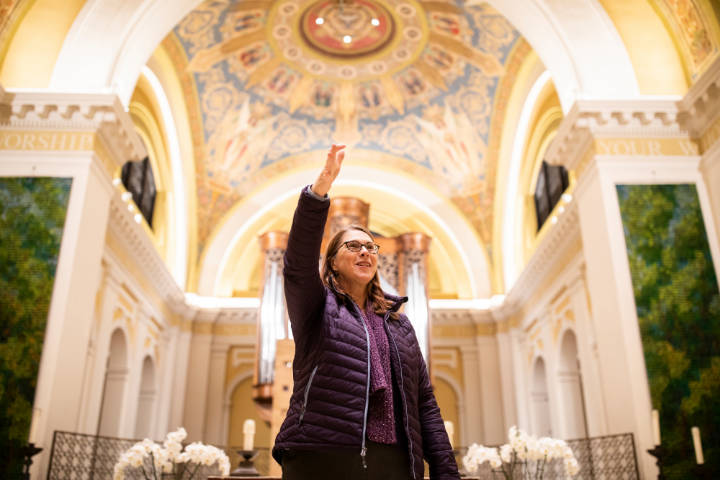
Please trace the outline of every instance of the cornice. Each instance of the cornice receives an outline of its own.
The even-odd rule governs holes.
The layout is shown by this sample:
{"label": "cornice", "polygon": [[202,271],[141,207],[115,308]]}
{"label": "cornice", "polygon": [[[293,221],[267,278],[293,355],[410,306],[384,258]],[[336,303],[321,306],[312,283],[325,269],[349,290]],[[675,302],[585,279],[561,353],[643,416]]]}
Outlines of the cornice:
{"label": "cornice", "polygon": [[705,73],[698,79],[688,91],[684,98],[680,101],[680,105],[684,113],[682,120],[686,126],[691,132],[693,137],[700,137],[704,132],[720,114],[720,56],[711,65]]}
{"label": "cornice", "polygon": [[118,189],[111,198],[110,206],[109,225],[110,232],[122,243],[133,256],[136,264],[145,276],[152,281],[160,296],[165,300],[172,311],[187,319],[193,318],[197,312],[186,304],[184,294],[173,278],[159,253],[143,228],[135,219],[134,214],[128,208],[129,204],[123,200],[123,195]]}
{"label": "cornice", "polygon": [[135,131],[130,116],[124,109],[117,95],[110,93],[67,93],[44,90],[5,90],[0,88],[0,127],[22,130],[49,130],[90,131],[97,133],[118,167],[129,161],[141,160],[146,154],[145,148]]}
{"label": "cornice", "polygon": [[688,136],[688,129],[677,119],[682,113],[677,99],[640,99],[608,101],[607,100],[577,100],[562,122],[555,138],[547,150],[546,159],[549,163],[564,166],[569,170],[574,170],[594,138],[636,137],[640,138],[677,137]]}
{"label": "cornice", "polygon": [[581,99],[576,101],[561,123],[556,136],[546,154],[546,160],[552,164],[560,164],[573,171],[594,138],[628,137],[645,138],[680,137],[700,138],[705,132],[720,116],[720,59],[719,57],[695,83],[683,98],[643,98],[620,100]]}
{"label": "cornice", "polygon": [[699,168],[702,172],[707,172],[713,168],[716,164],[720,163],[720,141],[716,141],[703,155],[700,161]]}
{"label": "cornice", "polygon": [[527,302],[531,294],[537,291],[549,271],[551,266],[560,260],[567,250],[580,237],[579,216],[577,202],[573,201],[566,205],[564,214],[557,216],[558,220],[542,239],[519,277],[507,295],[499,315],[506,318],[517,312],[519,307]]}

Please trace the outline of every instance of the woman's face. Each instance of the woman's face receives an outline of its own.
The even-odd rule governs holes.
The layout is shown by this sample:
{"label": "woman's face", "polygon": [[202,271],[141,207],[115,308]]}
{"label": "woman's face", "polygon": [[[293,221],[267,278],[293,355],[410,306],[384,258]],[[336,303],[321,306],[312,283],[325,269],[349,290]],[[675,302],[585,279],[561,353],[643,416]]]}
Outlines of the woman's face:
{"label": "woman's face", "polygon": [[346,288],[351,288],[359,286],[365,287],[371,281],[375,274],[377,269],[377,254],[369,252],[364,246],[357,252],[352,252],[347,246],[346,242],[357,241],[364,245],[373,243],[373,240],[364,232],[360,230],[348,230],[343,236],[341,245],[332,262],[333,269],[337,274],[341,283]]}

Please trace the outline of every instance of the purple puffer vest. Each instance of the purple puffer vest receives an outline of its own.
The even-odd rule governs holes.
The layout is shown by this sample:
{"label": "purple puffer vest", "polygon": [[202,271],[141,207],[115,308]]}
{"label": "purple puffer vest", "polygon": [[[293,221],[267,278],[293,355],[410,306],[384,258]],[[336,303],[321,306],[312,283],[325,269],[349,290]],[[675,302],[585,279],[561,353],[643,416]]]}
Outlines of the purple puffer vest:
{"label": "purple puffer vest", "polygon": [[[357,449],[360,461],[364,460],[370,383],[369,340],[366,327],[356,306],[349,298],[338,295],[323,285],[318,270],[321,240],[330,200],[318,200],[304,191],[300,196],[289,237],[284,269],[285,295],[296,347],[293,365],[294,387],[286,417],[275,440],[272,456],[281,464],[284,449],[316,450],[346,448]],[[410,462],[411,478],[422,480],[424,473],[423,457],[428,461],[432,480],[459,479],[457,467],[412,325],[404,314],[399,314],[397,319],[391,319],[388,311],[383,319],[388,337],[393,378],[399,387],[402,416],[400,423],[404,428]],[[395,311],[408,299],[385,295],[395,302],[391,311]]]}

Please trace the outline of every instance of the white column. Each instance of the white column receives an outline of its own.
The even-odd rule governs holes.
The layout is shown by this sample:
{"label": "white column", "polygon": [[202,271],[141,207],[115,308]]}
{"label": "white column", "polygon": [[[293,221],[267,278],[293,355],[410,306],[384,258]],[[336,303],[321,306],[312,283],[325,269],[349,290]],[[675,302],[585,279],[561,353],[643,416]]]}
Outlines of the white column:
{"label": "white column", "polygon": [[578,348],[578,354],[580,361],[581,384],[584,398],[588,431],[588,436],[600,436],[608,434],[607,418],[608,418],[602,375],[599,362],[599,352],[591,314],[588,305],[588,294],[584,279],[585,269],[584,264],[580,269],[577,276],[570,284],[568,288],[568,294],[571,300],[571,307],[575,316]]}
{"label": "white column", "polygon": [[512,372],[514,384],[515,397],[517,402],[517,427],[526,431],[530,431],[530,401],[528,383],[530,376],[528,372],[528,367],[527,358],[524,352],[525,341],[525,337],[523,333],[517,329],[513,329],[509,332],[510,342],[510,353],[512,357]]}
{"label": "white column", "polygon": [[180,325],[176,330],[174,334],[175,338],[176,350],[171,362],[168,366],[168,376],[173,378],[172,384],[168,422],[168,430],[174,430],[182,426],[187,429],[187,425],[184,422],[184,416],[187,394],[187,385],[190,368],[190,358],[192,334],[189,327],[189,321],[186,328],[184,319]]}
{"label": "white column", "polygon": [[[709,211],[710,215],[704,215],[704,219],[710,217],[716,233],[715,243],[720,243],[720,139],[718,139],[713,146],[704,154],[700,163],[700,170],[702,174],[704,182],[707,188],[709,199]],[[707,233],[710,235],[710,228]],[[716,266],[719,261],[715,261]],[[716,275],[719,270],[716,269]],[[717,128],[720,129],[720,124]]]}
{"label": "white column", "polygon": [[0,144],[3,160],[0,164],[0,176],[23,176],[72,177],[72,184],[46,327],[34,401],[35,443],[45,449],[35,460],[31,472],[32,478],[43,478],[46,474],[53,432],[57,430],[78,431],[84,427],[83,396],[88,347],[92,326],[96,294],[101,280],[101,260],[108,222],[110,201],[115,191],[109,175],[126,161],[142,158],[146,152],[133,129],[131,120],[116,97],[111,94],[64,94],[41,92],[5,92],[0,88],[0,105],[7,114],[0,128],[0,134],[5,140]]}
{"label": "white column", "polygon": [[577,200],[594,327],[598,346],[599,361],[608,411],[613,413],[607,418],[609,434],[634,432],[639,449],[640,472],[647,475],[654,470],[651,459],[644,452],[652,443],[649,414],[650,410],[650,396],[628,262],[627,254],[615,185],[601,166],[594,163],[579,182],[575,194]]}
{"label": "white column", "polygon": [[517,425],[518,421],[517,417],[516,394],[515,385],[513,381],[514,363],[510,333],[504,325],[501,331],[497,335],[499,365],[500,385],[502,397],[502,411],[503,429],[504,435],[512,425]]}
{"label": "white column", "polygon": [[464,390],[463,394],[465,401],[465,417],[464,421],[465,429],[465,435],[469,443],[480,443],[485,442],[483,427],[483,407],[480,383],[482,380],[480,373],[480,364],[478,354],[477,347],[473,345],[462,345],[460,348],[462,361]]}
{"label": "white column", "polygon": [[223,405],[225,397],[224,389],[227,358],[229,348],[229,344],[216,344],[211,345],[210,366],[208,373],[209,378],[207,391],[205,431],[204,440],[209,443],[219,445],[223,445],[226,439],[222,438],[223,428]]}
{"label": "white column", "polygon": [[[184,417],[184,425],[188,435],[187,441],[204,441],[206,413],[210,372],[212,336],[210,331],[211,323],[207,321],[218,314],[214,312],[201,312],[195,322],[195,328],[190,343],[190,351],[185,394]],[[203,329],[201,333],[197,330]]]}
{"label": "white column", "polygon": [[170,327],[159,334],[159,358],[157,359],[156,371],[160,378],[157,382],[158,388],[155,405],[155,421],[154,430],[151,432],[152,438],[159,439],[164,438],[167,432],[175,429],[179,426],[169,425],[173,398],[174,365],[178,346],[176,327]]}
{"label": "white column", "polygon": [[480,380],[483,429],[485,445],[495,445],[504,443],[506,434],[502,413],[503,409],[502,388],[500,374],[501,365],[499,361],[499,356],[497,340],[494,336],[478,336],[477,341],[477,351],[479,363],[479,376]]}

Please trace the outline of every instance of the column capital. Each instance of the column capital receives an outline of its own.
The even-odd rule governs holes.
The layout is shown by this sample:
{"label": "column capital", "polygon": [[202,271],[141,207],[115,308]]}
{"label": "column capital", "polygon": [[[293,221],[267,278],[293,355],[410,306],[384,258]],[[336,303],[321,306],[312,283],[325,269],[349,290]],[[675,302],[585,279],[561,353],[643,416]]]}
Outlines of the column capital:
{"label": "column capital", "polygon": [[401,243],[403,252],[407,253],[412,252],[417,252],[428,253],[432,238],[424,233],[416,232],[411,232],[409,233],[404,233],[398,237]]}
{"label": "column capital", "polygon": [[110,175],[127,161],[142,159],[147,153],[135,130],[131,119],[116,95],[111,93],[67,93],[44,90],[18,91],[2,89],[0,93],[0,150],[47,152],[68,151],[95,151]]}
{"label": "column capital", "polygon": [[288,238],[289,234],[283,231],[269,231],[260,235],[258,239],[259,239],[260,247],[264,254],[271,249],[278,249],[285,250],[287,247]]}

